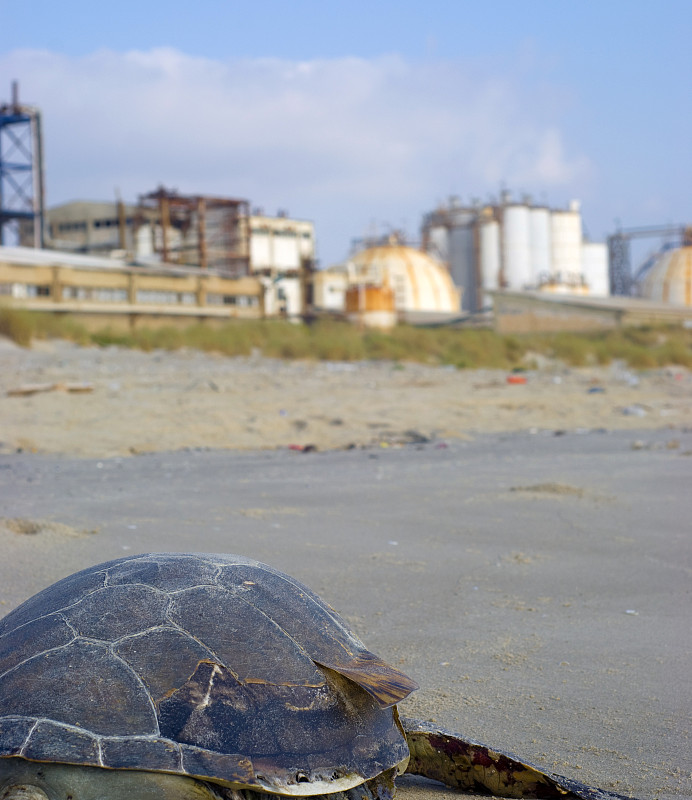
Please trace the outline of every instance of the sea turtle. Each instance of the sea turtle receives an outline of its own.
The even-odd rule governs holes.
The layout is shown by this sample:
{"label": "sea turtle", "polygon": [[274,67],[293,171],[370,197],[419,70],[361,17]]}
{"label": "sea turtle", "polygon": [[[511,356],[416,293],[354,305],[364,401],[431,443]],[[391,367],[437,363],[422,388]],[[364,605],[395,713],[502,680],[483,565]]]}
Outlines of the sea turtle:
{"label": "sea turtle", "polygon": [[245,557],[208,554],[145,554],[116,559],[71,575],[32,597],[0,621],[0,800],[146,800],[257,800],[270,794],[297,797],[328,795],[334,800],[391,800],[396,774],[406,771],[441,780],[449,786],[505,796],[580,797],[592,800],[620,797],[540,770],[500,751],[419,722],[399,718],[395,705],[418,687],[414,681],[366,649],[339,616],[304,585],[277,570]]}

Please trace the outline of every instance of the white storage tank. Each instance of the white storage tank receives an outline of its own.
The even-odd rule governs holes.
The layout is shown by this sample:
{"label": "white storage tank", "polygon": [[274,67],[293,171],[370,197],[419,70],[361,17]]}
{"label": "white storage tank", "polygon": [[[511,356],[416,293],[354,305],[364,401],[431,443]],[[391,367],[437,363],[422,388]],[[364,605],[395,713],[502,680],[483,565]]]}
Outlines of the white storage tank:
{"label": "white storage tank", "polygon": [[502,269],[503,285],[507,288],[514,290],[522,290],[531,283],[531,247],[530,224],[530,210],[528,206],[521,204],[510,204],[502,207]]}
{"label": "white storage tank", "polygon": [[492,218],[480,218],[478,226],[478,251],[481,287],[479,294],[478,303],[480,308],[487,308],[491,303],[490,297],[485,295],[483,290],[494,290],[499,288],[500,282],[501,259],[500,254],[500,229],[499,222]]}
{"label": "white storage tank", "polygon": [[546,207],[531,207],[530,212],[530,239],[531,261],[531,284],[536,286],[543,280],[547,279],[551,273],[551,217],[550,210]]}
{"label": "white storage tank", "polygon": [[426,250],[432,257],[445,262],[449,262],[449,231],[447,227],[443,225],[436,225],[427,229],[427,245]]}
{"label": "white storage tank", "polygon": [[582,275],[590,296],[609,296],[609,289],[608,251],[606,243],[582,242]]}
{"label": "white storage tank", "polygon": [[574,280],[582,271],[582,257],[581,253],[582,239],[582,227],[579,201],[572,201],[568,210],[553,211],[551,215],[551,247],[552,275],[556,280],[568,282]]}

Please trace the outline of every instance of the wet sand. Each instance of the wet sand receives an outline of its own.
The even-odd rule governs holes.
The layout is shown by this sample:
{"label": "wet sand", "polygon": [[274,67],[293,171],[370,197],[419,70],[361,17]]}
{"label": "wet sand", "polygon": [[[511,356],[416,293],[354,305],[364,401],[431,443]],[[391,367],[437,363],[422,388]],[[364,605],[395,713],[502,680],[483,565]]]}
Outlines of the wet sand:
{"label": "wet sand", "polygon": [[[639,376],[621,368],[569,371],[554,365],[527,374],[527,384],[510,385],[499,371],[464,373],[416,366],[280,364],[263,360],[83,349],[59,343],[33,351],[3,350],[1,489],[0,524],[0,610],[7,611],[37,590],[74,570],[124,554],[156,550],[239,552],[268,562],[305,581],[343,614],[370,648],[414,676],[422,688],[402,705],[404,714],[429,719],[587,783],[646,798],[692,798],[692,751],[689,726],[692,683],[690,500],[692,445],[689,373],[672,369]],[[28,383],[93,383],[92,393],[42,392],[29,397],[6,397],[7,389]],[[404,798],[455,797],[433,784],[402,781]],[[317,444],[313,452],[289,451],[288,444]]]}

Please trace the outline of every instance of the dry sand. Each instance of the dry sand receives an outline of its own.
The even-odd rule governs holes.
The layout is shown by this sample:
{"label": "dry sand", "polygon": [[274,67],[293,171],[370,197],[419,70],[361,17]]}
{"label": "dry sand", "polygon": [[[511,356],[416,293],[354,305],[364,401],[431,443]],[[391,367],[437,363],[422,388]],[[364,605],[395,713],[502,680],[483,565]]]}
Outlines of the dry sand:
{"label": "dry sand", "polygon": [[[526,373],[526,384],[509,384],[506,371],[480,370],[463,371],[415,364],[282,362],[261,358],[230,358],[193,352],[138,352],[115,348],[84,348],[60,341],[40,343],[28,351],[6,343],[0,350],[0,450],[66,454],[82,457],[104,457],[196,447],[232,449],[268,449],[312,445],[320,450],[416,441],[465,439],[484,432],[515,431],[680,428],[692,425],[692,374],[674,367],[637,374],[619,365],[603,368],[567,369],[554,363]],[[58,387],[28,396],[9,396],[15,389]],[[94,391],[65,391],[69,387]]]}

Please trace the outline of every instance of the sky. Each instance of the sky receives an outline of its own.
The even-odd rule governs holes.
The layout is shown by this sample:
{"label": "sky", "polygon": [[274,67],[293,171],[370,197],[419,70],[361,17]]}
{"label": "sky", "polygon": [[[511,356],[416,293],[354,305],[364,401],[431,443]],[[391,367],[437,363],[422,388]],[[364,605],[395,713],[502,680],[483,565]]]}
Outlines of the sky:
{"label": "sky", "polygon": [[464,202],[493,200],[503,190],[558,208],[581,199],[585,233],[599,242],[618,227],[692,223],[692,0],[494,0],[360,1],[302,0],[253,3],[230,0],[124,0],[104,4],[88,0],[0,0],[0,103],[10,101],[12,80],[19,81],[21,102],[40,107],[43,117],[47,204],[51,206],[77,199],[134,201],[161,185],[188,194],[209,194],[246,199],[271,215],[280,209],[315,224],[321,266],[344,261],[353,239],[400,230],[417,241],[423,216],[456,195]]}

